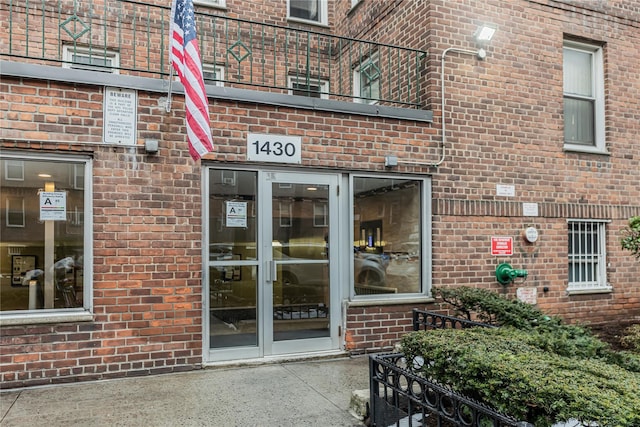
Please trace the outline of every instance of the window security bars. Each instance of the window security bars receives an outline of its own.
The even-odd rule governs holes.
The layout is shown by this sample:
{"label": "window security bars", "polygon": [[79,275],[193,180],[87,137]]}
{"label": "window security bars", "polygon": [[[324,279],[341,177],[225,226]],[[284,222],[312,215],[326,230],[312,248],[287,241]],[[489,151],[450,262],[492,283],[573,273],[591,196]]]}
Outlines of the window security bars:
{"label": "window security bars", "polygon": [[605,223],[594,221],[570,221],[568,224],[568,286],[569,290],[582,290],[599,289],[608,287],[606,277],[605,248]]}
{"label": "window security bars", "polygon": [[[198,6],[196,12],[198,39],[203,63],[221,69],[219,80],[225,86],[287,94],[291,90],[290,77],[305,87],[319,87],[323,96],[333,100],[352,101],[359,99],[353,80],[353,73],[369,62],[372,57],[376,58],[375,78],[376,90],[367,92],[368,100],[383,105],[419,109],[424,103],[421,87],[421,71],[426,53],[422,51],[368,41],[335,36],[324,33],[219,16],[219,9]],[[0,58],[29,63],[63,65],[70,58],[82,58],[83,64],[77,63],[79,68],[91,63],[91,69],[117,72],[124,75],[166,79],[169,75],[168,52],[170,8],[150,5],[128,0],[57,1],[39,0],[28,1],[0,0],[0,19],[7,24],[7,31],[0,32]]]}

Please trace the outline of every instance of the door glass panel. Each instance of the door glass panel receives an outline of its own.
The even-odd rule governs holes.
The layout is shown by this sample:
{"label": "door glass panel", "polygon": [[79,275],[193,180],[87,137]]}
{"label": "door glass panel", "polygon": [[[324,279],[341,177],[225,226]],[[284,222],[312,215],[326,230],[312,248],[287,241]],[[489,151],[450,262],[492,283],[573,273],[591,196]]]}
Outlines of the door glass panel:
{"label": "door glass panel", "polygon": [[328,233],[329,229],[328,206],[329,187],[325,185],[316,185],[285,183],[272,183],[272,254],[276,267],[276,279],[273,285],[273,341],[323,337],[330,336],[329,307],[330,295],[328,249],[329,251]]}
{"label": "door glass panel", "polygon": [[258,279],[256,210],[257,180],[257,172],[245,171],[210,170],[209,180],[209,306],[210,348],[219,348],[258,345]]}
{"label": "door glass panel", "polygon": [[258,346],[257,331],[257,279],[255,266],[246,266],[230,265],[228,266],[210,268],[210,318],[211,348],[219,348],[239,346]]}

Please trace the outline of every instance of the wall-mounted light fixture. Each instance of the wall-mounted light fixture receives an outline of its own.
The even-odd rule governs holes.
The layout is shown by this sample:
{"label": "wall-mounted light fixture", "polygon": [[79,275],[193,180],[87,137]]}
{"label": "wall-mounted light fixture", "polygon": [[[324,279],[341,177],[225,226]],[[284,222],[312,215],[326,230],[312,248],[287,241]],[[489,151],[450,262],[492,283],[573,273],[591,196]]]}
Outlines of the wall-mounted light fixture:
{"label": "wall-mounted light fixture", "polygon": [[147,139],[146,138],[144,147],[147,154],[157,154],[159,148],[158,147],[158,140],[154,139]]}
{"label": "wall-mounted light fixture", "polygon": [[[432,167],[437,167],[444,162],[446,149],[446,121],[445,98],[445,62],[447,54],[451,52],[461,54],[472,55],[480,60],[484,60],[487,55],[486,50],[482,47],[477,50],[472,50],[449,47],[442,52],[441,61],[441,150],[441,156],[438,162],[428,165]],[[474,38],[479,45],[484,46],[493,38],[497,30],[496,26],[490,24],[486,24],[479,27],[474,34]],[[416,162],[400,160],[395,159],[397,163],[392,166],[399,164],[407,164],[424,165],[420,162]],[[390,167],[388,164],[388,158],[394,156],[387,156],[385,159],[385,167]]]}
{"label": "wall-mounted light fixture", "polygon": [[486,24],[479,27],[474,34],[474,38],[475,38],[477,42],[481,44],[489,42],[493,37],[497,29],[494,25]]}

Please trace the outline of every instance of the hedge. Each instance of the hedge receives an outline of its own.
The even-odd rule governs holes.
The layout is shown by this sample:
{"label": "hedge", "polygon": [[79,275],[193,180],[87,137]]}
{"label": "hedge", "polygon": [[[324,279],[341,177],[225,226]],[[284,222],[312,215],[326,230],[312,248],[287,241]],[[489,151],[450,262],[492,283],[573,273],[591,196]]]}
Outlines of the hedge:
{"label": "hedge", "polygon": [[577,325],[565,325],[561,318],[548,316],[536,307],[517,300],[511,300],[486,289],[460,287],[456,288],[434,288],[434,294],[453,307],[457,316],[500,326],[500,328],[444,329],[414,332],[403,337],[401,344],[405,356],[426,377],[446,385],[463,394],[481,401],[501,412],[543,427],[573,419],[579,420],[585,425],[628,427],[640,427],[640,355],[636,353],[639,329],[631,329],[632,336],[627,344],[631,351],[617,352],[595,336],[588,328]]}
{"label": "hedge", "polygon": [[526,420],[538,427],[550,426],[573,418],[585,423],[596,422],[598,426],[640,427],[640,375],[620,367],[601,360],[560,355],[544,350],[532,343],[530,333],[510,327],[494,328],[474,328],[462,330],[449,329],[413,332],[402,338],[402,349],[407,360],[422,361],[418,371],[429,378],[447,385],[461,393],[484,402],[499,411],[517,418]]}

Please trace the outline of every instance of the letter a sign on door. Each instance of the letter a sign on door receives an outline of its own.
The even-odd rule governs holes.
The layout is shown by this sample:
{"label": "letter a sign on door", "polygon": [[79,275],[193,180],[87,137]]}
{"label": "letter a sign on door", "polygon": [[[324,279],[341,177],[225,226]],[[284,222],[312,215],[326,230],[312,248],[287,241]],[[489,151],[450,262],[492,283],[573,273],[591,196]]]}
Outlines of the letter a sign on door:
{"label": "letter a sign on door", "polygon": [[66,192],[40,192],[40,220],[43,221],[51,220],[56,221],[62,221],[66,220]]}
{"label": "letter a sign on door", "polygon": [[247,224],[247,202],[240,202],[226,201],[226,227],[241,227],[246,228]]}

